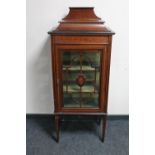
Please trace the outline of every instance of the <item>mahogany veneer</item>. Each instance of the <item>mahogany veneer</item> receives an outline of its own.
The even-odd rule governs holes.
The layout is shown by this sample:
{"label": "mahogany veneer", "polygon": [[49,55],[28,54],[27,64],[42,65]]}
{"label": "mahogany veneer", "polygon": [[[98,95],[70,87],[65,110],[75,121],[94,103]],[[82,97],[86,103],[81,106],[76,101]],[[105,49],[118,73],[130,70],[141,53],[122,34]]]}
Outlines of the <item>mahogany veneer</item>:
{"label": "mahogany veneer", "polygon": [[110,66],[111,49],[112,41],[112,35],[115,33],[108,28],[104,26],[104,22],[100,18],[95,15],[93,7],[71,7],[68,15],[60,21],[58,27],[54,30],[48,32],[51,37],[51,48],[52,46],[51,55],[52,63],[53,81],[55,113],[55,123],[56,129],[57,141],[59,141],[60,119],[62,115],[97,115],[101,116],[102,124],[102,134],[101,138],[103,142],[104,140],[107,113],[108,93],[109,76]]}

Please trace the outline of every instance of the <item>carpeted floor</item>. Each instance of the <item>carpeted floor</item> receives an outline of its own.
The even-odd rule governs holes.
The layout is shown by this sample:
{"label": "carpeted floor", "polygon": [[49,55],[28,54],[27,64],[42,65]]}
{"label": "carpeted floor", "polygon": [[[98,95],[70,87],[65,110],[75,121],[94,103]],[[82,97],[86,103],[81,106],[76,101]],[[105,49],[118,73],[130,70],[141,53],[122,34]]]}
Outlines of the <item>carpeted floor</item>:
{"label": "carpeted floor", "polygon": [[108,118],[108,122],[107,127],[105,141],[106,142],[102,143],[99,138],[99,122],[97,122],[95,118],[93,121],[89,119],[86,121],[79,121],[84,118],[80,118],[73,120],[74,119],[69,120],[65,118],[65,121],[62,120],[61,127],[60,142],[56,143],[54,139],[55,135],[54,124],[52,116],[27,116],[27,128],[26,126],[27,138],[26,142],[27,144],[27,155],[129,155],[129,141],[128,136],[129,132],[128,130],[129,126],[128,121],[128,117],[112,117]]}

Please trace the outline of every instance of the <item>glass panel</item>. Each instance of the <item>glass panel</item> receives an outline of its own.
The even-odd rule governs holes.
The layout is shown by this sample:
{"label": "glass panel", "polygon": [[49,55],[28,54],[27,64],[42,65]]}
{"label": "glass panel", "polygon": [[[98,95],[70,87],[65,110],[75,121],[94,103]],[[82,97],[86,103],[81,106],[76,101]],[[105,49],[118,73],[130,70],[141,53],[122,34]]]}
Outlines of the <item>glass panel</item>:
{"label": "glass panel", "polygon": [[99,104],[99,93],[100,73],[100,61],[101,55],[100,51],[96,50],[97,51],[63,51],[62,54],[62,70],[63,90],[63,106],[67,108],[67,107],[71,107],[76,108],[76,107],[81,108],[88,107],[97,108]]}

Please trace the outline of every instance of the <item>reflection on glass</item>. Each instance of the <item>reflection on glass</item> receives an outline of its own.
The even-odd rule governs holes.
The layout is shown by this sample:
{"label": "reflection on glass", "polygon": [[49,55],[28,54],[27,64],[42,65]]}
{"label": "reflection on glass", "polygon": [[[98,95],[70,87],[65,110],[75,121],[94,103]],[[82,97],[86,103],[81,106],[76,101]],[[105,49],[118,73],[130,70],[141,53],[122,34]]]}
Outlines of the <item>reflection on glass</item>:
{"label": "reflection on glass", "polygon": [[72,51],[63,51],[62,54],[62,66],[63,92],[63,106],[69,108],[73,107],[77,108],[92,107],[96,108],[98,107],[99,99],[99,93],[100,73],[100,60],[101,56],[99,51],[95,50],[97,51],[84,51],[80,52]]}

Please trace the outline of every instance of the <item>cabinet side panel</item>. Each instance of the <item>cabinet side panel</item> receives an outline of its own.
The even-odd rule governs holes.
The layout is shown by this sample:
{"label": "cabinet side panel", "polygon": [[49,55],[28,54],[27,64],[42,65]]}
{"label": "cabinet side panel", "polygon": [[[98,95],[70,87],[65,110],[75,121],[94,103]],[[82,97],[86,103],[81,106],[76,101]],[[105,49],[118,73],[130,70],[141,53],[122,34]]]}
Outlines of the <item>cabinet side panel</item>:
{"label": "cabinet side panel", "polygon": [[106,104],[106,100],[105,102],[106,96],[106,91],[105,93],[107,83],[106,82],[106,76],[107,72],[106,71],[107,57],[107,48],[105,45],[102,50],[102,56],[101,63],[102,61],[101,68],[101,79],[100,84],[101,82],[100,87],[100,108],[102,112],[106,112],[105,106]]}
{"label": "cabinet side panel", "polygon": [[57,88],[57,80],[56,69],[57,71],[56,62],[56,58],[55,43],[55,36],[51,36],[51,55],[52,67],[52,71],[53,83],[53,87],[54,101],[54,112],[58,112],[59,110],[58,111],[59,107],[58,109],[58,103]]}
{"label": "cabinet side panel", "polygon": [[110,66],[111,56],[111,52],[112,40],[112,36],[110,36],[108,37],[109,41],[109,44],[107,46],[107,55],[106,70],[106,80],[105,95],[105,100],[104,109],[107,110],[103,112],[107,112],[108,104],[108,98],[109,84],[110,70]]}

